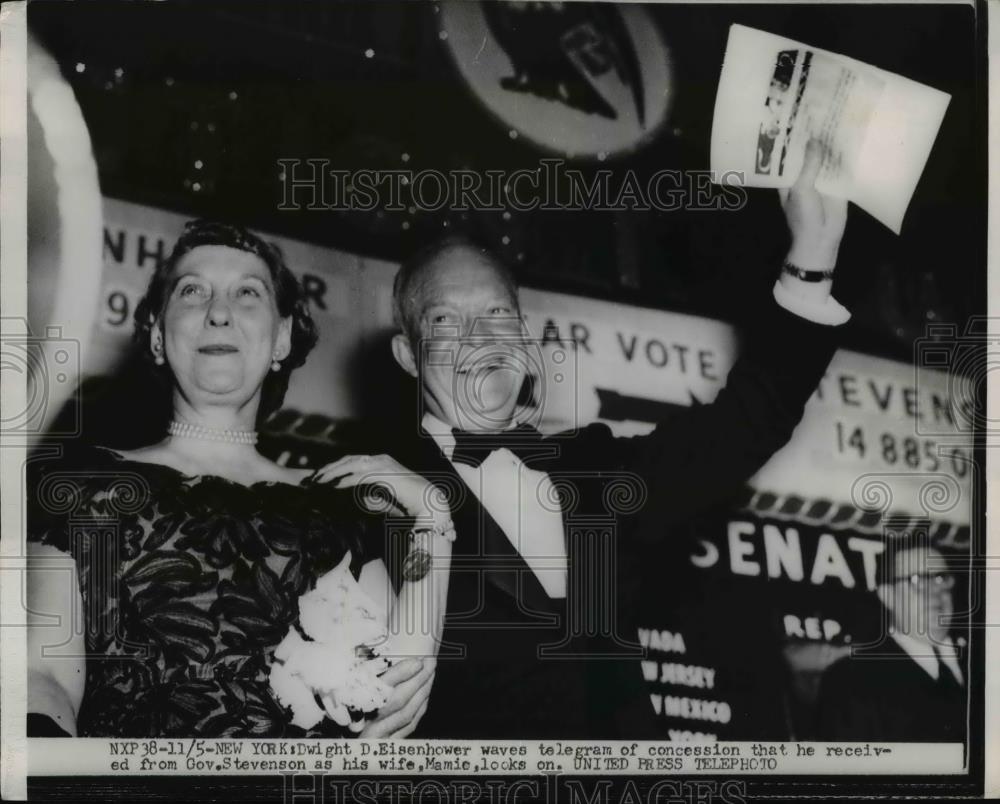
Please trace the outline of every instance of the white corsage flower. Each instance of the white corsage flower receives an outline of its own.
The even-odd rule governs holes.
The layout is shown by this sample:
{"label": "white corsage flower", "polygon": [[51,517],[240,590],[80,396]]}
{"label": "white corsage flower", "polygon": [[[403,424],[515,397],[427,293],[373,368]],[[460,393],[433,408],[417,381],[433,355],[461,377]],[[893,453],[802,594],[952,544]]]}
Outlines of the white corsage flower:
{"label": "white corsage flower", "polygon": [[388,638],[386,610],[364,593],[350,571],[351,554],[347,553],[339,565],[318,580],[315,588],[299,598],[299,626],[308,639],[304,639],[293,625],[275,650],[270,675],[270,685],[280,703],[292,710],[292,724],[308,730],[327,716],[340,725],[359,732],[364,726],[364,715],[372,713],[385,704],[392,689],[379,678],[388,667],[388,661],[379,655]]}

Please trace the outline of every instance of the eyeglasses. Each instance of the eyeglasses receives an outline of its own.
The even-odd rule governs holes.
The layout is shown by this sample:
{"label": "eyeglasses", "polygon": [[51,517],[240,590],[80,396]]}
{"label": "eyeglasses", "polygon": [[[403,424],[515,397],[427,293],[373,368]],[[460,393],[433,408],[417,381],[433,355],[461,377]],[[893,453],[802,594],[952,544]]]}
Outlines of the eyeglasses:
{"label": "eyeglasses", "polygon": [[949,590],[953,588],[955,584],[955,577],[949,573],[914,573],[910,575],[894,578],[894,582],[908,582],[913,587],[917,589],[925,589],[929,586],[937,590]]}

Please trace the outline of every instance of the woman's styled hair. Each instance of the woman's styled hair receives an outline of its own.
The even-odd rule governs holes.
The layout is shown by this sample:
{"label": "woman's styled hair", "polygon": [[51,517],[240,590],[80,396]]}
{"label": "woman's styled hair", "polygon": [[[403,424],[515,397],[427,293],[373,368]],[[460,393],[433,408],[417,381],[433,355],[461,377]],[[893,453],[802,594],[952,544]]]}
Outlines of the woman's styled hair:
{"label": "woman's styled hair", "polygon": [[319,337],[300,283],[287,266],[279,248],[238,225],[203,219],[188,222],[167,259],[156,268],[143,298],[136,307],[134,318],[134,339],[155,375],[168,382],[172,376],[168,365],[156,366],[150,348],[152,329],[158,325],[166,307],[175,268],[184,255],[201,246],[226,246],[258,256],[267,266],[274,286],[278,313],[283,318],[291,317],[291,349],[278,371],[269,371],[264,380],[257,420],[262,422],[282,405],[292,371],[303,364]]}

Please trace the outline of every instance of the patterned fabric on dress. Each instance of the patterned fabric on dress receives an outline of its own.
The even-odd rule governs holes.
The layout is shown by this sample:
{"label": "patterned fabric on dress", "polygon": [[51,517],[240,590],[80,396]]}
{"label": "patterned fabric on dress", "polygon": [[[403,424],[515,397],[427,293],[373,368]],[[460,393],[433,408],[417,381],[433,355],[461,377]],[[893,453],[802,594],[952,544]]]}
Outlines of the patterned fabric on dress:
{"label": "patterned fabric on dress", "polygon": [[265,482],[245,486],[214,476],[187,477],[171,467],[128,460],[103,449],[85,449],[58,460],[33,460],[29,465],[29,539],[64,551],[75,557],[85,613],[87,657],[86,688],[78,720],[79,736],[126,737],[271,737],[340,736],[348,733],[327,719],[308,733],[290,724],[291,714],[277,702],[268,681],[272,652],[298,617],[298,598],[351,550],[355,578],[364,562],[378,556],[383,531],[377,519],[358,509],[351,492],[316,486]]}

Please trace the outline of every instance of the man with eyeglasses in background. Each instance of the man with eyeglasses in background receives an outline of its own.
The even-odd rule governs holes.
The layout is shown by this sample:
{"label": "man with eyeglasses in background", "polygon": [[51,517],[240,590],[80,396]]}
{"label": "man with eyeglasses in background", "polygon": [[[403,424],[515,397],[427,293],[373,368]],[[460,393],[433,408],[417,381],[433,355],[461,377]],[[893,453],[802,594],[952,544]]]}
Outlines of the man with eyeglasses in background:
{"label": "man with eyeglasses in background", "polygon": [[911,537],[889,541],[880,562],[877,594],[884,610],[888,634],[876,648],[858,649],[835,663],[823,675],[818,702],[818,738],[826,740],[867,740],[913,742],[962,742],[966,738],[968,685],[962,654],[949,633],[954,610],[952,592],[956,579],[947,569],[943,555],[925,539]]}

